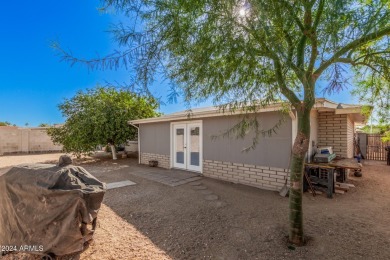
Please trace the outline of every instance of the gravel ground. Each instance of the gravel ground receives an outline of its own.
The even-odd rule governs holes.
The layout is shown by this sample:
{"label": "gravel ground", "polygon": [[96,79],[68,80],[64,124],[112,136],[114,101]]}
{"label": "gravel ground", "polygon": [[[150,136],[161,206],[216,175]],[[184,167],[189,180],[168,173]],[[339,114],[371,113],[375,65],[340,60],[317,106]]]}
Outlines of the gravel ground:
{"label": "gravel ground", "polygon": [[36,163],[49,161],[58,160],[58,158],[64,153],[51,153],[47,154],[24,154],[16,155],[4,156],[0,156],[0,168],[8,167],[20,164],[29,163]]}
{"label": "gravel ground", "polygon": [[[303,200],[305,233],[308,237],[308,245],[289,250],[286,237],[288,229],[288,198],[280,197],[277,192],[266,191],[246,186],[205,178],[200,181],[176,187],[171,187],[130,174],[139,167],[134,159],[120,159],[115,162],[107,159],[89,160],[78,162],[98,178],[106,182],[130,180],[138,184],[107,191],[102,208],[98,216],[99,224],[94,240],[84,252],[75,256],[62,257],[62,259],[390,259],[390,253],[390,183],[390,167],[383,162],[364,161],[363,178],[350,178],[349,182],[356,186],[343,195],[335,194],[334,199],[327,199],[324,194],[314,197],[308,193],[304,193]],[[28,259],[33,257],[23,254],[10,254],[3,259]],[[0,161],[7,161],[12,160],[3,156]],[[43,154],[41,161],[48,161]]]}

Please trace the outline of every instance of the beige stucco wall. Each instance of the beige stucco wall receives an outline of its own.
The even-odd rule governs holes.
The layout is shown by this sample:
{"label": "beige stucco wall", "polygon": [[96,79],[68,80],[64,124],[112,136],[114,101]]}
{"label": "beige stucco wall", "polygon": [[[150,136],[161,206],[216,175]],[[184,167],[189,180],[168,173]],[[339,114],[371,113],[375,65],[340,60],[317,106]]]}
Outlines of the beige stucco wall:
{"label": "beige stucco wall", "polygon": [[46,131],[47,128],[24,128],[12,127],[6,126],[8,127],[0,127],[0,155],[10,153],[21,153],[42,152],[61,151],[63,146],[56,145],[52,142]]}
{"label": "beige stucco wall", "polygon": [[328,146],[332,146],[334,153],[343,157],[349,158],[353,158],[353,145],[354,123],[350,116],[346,114],[335,114],[334,111],[329,111],[323,112],[319,111],[318,116],[318,147]]}

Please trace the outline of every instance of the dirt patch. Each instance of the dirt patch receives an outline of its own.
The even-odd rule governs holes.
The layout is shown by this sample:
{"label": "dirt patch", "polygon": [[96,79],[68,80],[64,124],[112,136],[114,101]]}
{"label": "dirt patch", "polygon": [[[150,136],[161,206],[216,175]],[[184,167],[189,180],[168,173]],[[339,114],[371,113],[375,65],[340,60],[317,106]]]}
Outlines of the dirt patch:
{"label": "dirt patch", "polygon": [[[365,162],[362,178],[351,178],[350,182],[356,186],[343,195],[335,194],[334,199],[327,199],[325,194],[314,197],[306,192],[303,199],[305,234],[311,238],[306,246],[289,250],[286,240],[288,228],[288,198],[280,197],[277,192],[266,191],[246,186],[205,178],[201,180],[199,185],[186,184],[174,187],[151,181],[131,173],[139,168],[135,160],[121,159],[115,162],[110,160],[92,161],[81,164],[102,181],[111,182],[129,180],[138,184],[107,191],[99,218],[100,224],[92,244],[77,257],[85,259],[236,259],[390,259],[390,253],[390,166],[386,166],[384,162]],[[209,201],[204,198],[213,193],[217,199]],[[6,259],[17,259],[20,255],[8,255]],[[205,186],[205,190],[196,190],[196,186]]]}
{"label": "dirt patch", "polygon": [[10,167],[21,164],[36,163],[42,163],[51,161],[55,161],[58,162],[59,157],[64,154],[62,153],[52,153],[48,154],[24,154],[16,155],[0,156],[0,175],[7,171]]}

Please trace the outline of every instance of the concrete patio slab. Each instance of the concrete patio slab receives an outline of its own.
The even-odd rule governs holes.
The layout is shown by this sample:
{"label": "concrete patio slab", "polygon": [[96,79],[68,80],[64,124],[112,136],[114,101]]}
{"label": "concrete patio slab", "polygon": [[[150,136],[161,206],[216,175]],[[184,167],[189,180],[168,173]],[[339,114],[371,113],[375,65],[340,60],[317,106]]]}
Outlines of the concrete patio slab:
{"label": "concrete patio slab", "polygon": [[189,184],[192,186],[197,186],[203,184],[200,182],[193,182]]}
{"label": "concrete patio slab", "polygon": [[196,186],[193,186],[193,189],[198,190],[206,190],[207,188],[207,187],[200,185]]}
{"label": "concrete patio slab", "polygon": [[135,171],[131,172],[131,174],[150,180],[174,187],[203,179],[199,174],[182,170],[172,169],[166,170],[168,169],[156,168],[142,167],[142,169]]}
{"label": "concrete patio slab", "polygon": [[107,183],[106,188],[107,186],[107,190],[123,187],[134,185],[137,184],[133,182],[128,180],[126,180],[124,181],[109,183]]}

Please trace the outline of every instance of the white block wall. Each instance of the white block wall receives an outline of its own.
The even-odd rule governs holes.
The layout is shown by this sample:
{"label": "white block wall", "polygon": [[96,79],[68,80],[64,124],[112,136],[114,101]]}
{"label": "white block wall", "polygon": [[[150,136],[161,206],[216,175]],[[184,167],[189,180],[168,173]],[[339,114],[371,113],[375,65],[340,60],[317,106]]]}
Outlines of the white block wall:
{"label": "white block wall", "polygon": [[335,153],[343,157],[349,158],[353,158],[353,141],[354,123],[348,115],[344,114],[336,114],[332,111],[326,112],[319,112],[318,117],[318,147],[328,146],[332,146]]}
{"label": "white block wall", "polygon": [[154,160],[158,161],[158,167],[169,169],[170,167],[170,156],[166,155],[157,154],[149,153],[142,153],[141,151],[141,164],[146,164],[148,165],[150,160]]}
{"label": "white block wall", "polygon": [[287,183],[289,186],[289,178],[288,169],[276,168],[271,167],[247,164],[228,162],[217,161],[211,160],[203,160],[203,175],[207,176],[207,177],[219,179],[236,183],[239,183],[256,187],[263,189],[279,191],[283,187],[286,182],[286,179],[288,179]]}

